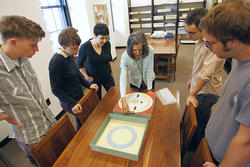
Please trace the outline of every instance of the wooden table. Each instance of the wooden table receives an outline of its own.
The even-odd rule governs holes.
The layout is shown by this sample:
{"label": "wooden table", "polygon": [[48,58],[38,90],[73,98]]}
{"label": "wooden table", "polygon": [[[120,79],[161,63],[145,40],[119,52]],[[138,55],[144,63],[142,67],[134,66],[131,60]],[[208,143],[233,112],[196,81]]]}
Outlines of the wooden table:
{"label": "wooden table", "polygon": [[140,157],[138,162],[121,158],[90,150],[89,144],[108,114],[112,112],[112,110],[120,97],[119,87],[112,87],[106,94],[89,117],[57,160],[53,166],[56,167],[106,167],[114,166],[137,167],[180,167],[181,160],[180,155],[180,122],[179,109],[177,104],[174,104],[163,106],[159,99],[156,99],[155,108],[151,120],[150,120],[144,143],[142,148]]}
{"label": "wooden table", "polygon": [[168,79],[169,81],[173,78],[175,81],[176,62],[176,58],[177,54],[176,49],[176,43],[175,39],[168,39],[162,38],[158,39],[152,38],[147,38],[147,41],[149,45],[151,45],[154,49],[154,55],[155,69],[156,79]]}

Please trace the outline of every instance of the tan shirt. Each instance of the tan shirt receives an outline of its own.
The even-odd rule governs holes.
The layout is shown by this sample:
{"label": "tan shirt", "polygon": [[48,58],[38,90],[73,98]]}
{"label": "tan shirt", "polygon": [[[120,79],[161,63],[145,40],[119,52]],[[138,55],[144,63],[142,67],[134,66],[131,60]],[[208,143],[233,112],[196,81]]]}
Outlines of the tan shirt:
{"label": "tan shirt", "polygon": [[194,61],[192,72],[192,80],[190,89],[190,93],[194,88],[197,82],[198,78],[202,80],[207,82],[204,86],[199,92],[198,94],[211,94],[220,95],[222,86],[222,76],[221,76],[225,61],[225,59],[223,58],[219,58],[208,49],[205,45],[205,41],[203,39],[199,39],[197,43],[195,48],[195,52]]}

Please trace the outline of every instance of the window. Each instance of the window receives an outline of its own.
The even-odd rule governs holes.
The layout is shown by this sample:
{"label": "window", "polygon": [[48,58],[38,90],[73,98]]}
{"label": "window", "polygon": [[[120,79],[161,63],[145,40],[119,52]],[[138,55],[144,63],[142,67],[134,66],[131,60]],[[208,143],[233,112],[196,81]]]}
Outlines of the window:
{"label": "window", "polygon": [[61,31],[62,30],[70,26],[71,26],[71,22],[70,18],[67,4],[66,0],[40,0],[40,4],[42,11],[43,16],[46,23],[48,33],[52,46],[54,53],[58,48],[59,47],[58,40],[58,36]]}

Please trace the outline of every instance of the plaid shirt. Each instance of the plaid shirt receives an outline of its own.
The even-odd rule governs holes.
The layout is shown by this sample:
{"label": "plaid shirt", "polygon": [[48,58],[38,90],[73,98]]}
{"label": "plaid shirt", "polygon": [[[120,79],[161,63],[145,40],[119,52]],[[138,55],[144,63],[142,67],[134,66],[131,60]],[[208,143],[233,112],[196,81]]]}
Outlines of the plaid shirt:
{"label": "plaid shirt", "polygon": [[29,144],[37,143],[47,132],[56,122],[52,113],[49,109],[45,102],[37,77],[30,63],[27,58],[21,58],[17,60],[11,60],[0,48],[0,109],[12,117],[20,123],[25,129],[20,129],[17,125],[12,125],[12,132],[9,137],[13,138],[17,138],[24,143]]}

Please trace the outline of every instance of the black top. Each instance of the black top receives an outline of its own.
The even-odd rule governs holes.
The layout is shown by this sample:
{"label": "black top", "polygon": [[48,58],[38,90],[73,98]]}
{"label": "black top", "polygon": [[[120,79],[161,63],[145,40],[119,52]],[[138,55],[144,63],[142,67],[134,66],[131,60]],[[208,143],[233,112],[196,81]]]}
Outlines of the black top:
{"label": "black top", "polygon": [[81,45],[79,52],[77,64],[78,64],[78,68],[83,68],[83,64],[86,59],[86,71],[89,76],[93,77],[95,81],[98,80],[103,80],[103,79],[111,77],[111,68],[109,62],[112,61],[111,50],[111,46],[109,41],[108,41],[102,46],[102,50],[100,55],[97,54],[94,49],[90,41],[91,39]]}
{"label": "black top", "polygon": [[56,53],[52,58],[50,61],[49,66],[49,71],[51,88],[54,95],[58,97],[61,102],[65,103],[71,108],[73,108],[81,98],[84,94],[83,93],[82,85],[88,88],[90,87],[89,83],[82,78],[79,70],[78,69],[73,56],[68,56],[66,59],[63,55]]}

